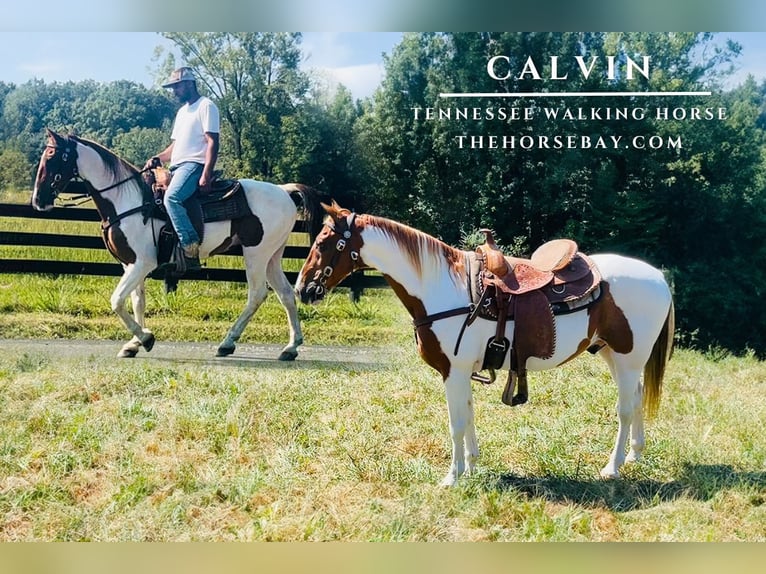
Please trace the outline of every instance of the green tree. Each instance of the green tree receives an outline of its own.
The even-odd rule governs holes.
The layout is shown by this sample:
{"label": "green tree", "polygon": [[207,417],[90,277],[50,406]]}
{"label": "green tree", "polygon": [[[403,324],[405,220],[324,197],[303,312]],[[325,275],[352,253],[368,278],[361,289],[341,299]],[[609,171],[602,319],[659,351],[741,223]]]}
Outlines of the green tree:
{"label": "green tree", "polygon": [[299,69],[301,35],[297,33],[184,33],[163,33],[180,51],[183,61],[197,73],[201,90],[213,98],[220,110],[222,118],[222,156],[230,155],[232,159],[226,162],[241,175],[258,176],[268,179],[273,177],[275,168],[283,151],[283,121],[296,113],[296,108],[303,100],[309,87],[308,77]]}
{"label": "green tree", "polygon": [[275,175],[278,180],[303,182],[330,194],[345,207],[356,208],[356,176],[352,160],[355,154],[353,135],[354,124],[360,113],[352,100],[351,93],[341,85],[337,90],[329,92],[317,92],[292,115],[283,119],[283,155],[275,163]]}
{"label": "green tree", "polygon": [[21,151],[31,161],[34,156],[39,157],[42,141],[41,137],[46,126],[45,119],[45,114],[53,109],[56,100],[55,95],[55,87],[46,84],[40,80],[31,80],[9,92],[4,98],[0,128],[5,146]]}
{"label": "green tree", "polygon": [[31,189],[34,174],[34,167],[26,158],[25,154],[15,149],[4,149],[0,155],[0,189]]}
{"label": "green tree", "polygon": [[[150,90],[140,84],[129,81],[121,80],[97,85],[79,102],[79,109],[71,114],[77,121],[76,125],[79,132],[108,147],[112,147],[118,136],[138,127],[149,129],[157,129],[168,126],[175,114],[176,104],[167,93],[156,90]],[[167,136],[161,148],[167,145]],[[151,154],[156,152],[157,147]]]}
{"label": "green tree", "polygon": [[[22,152],[30,162],[36,163],[44,140],[45,128],[49,127],[66,133],[71,132],[94,140],[108,147],[113,147],[118,136],[137,128],[168,130],[176,107],[167,94],[157,90],[149,90],[142,85],[126,81],[99,83],[89,80],[78,82],[55,82],[48,84],[38,80],[32,80],[8,92],[3,99],[0,123],[0,134],[8,147]],[[148,157],[167,142],[167,135],[160,146],[148,152]]]}
{"label": "green tree", "polygon": [[[401,219],[455,244],[480,225],[494,229],[501,244],[532,248],[557,236],[574,237],[585,251],[615,251],[639,257],[666,268],[674,280],[679,325],[701,345],[718,344],[734,349],[755,348],[766,354],[766,332],[759,308],[760,287],[746,288],[749,283],[760,285],[761,273],[747,262],[759,261],[764,242],[763,94],[752,82],[731,93],[707,97],[665,98],[508,97],[453,100],[439,96],[446,92],[681,91],[720,87],[740,49],[736,44],[715,45],[711,34],[679,33],[426,33],[406,35],[386,61],[386,79],[355,125],[357,160],[362,169],[364,194],[378,213]],[[551,149],[541,145],[503,149],[459,149],[459,136],[514,136],[551,137],[560,133],[577,139],[621,137],[623,143],[656,137],[660,142],[679,141],[682,145],[647,150],[624,144],[597,151],[578,144],[575,149]],[[666,120],[655,108],[728,109],[726,120]],[[487,61],[496,54],[509,58],[501,62],[514,72],[499,81],[486,74]],[[644,54],[652,55],[649,76],[625,74],[625,63]],[[424,120],[425,109],[467,112],[471,120]],[[497,111],[501,108],[531,108],[531,119],[498,121]],[[604,111],[644,109],[646,115],[615,120]],[[576,68],[576,55],[601,67],[587,77]],[[519,73],[529,56],[539,67],[540,76]],[[550,55],[557,55],[566,82],[554,79]],[[586,121],[564,111],[584,110],[587,116],[593,108],[603,110]],[[606,56],[613,56],[617,74],[605,74]],[[751,324],[747,330],[733,330],[730,325]],[[555,122],[548,119],[546,110],[559,114]]]}
{"label": "green tree", "polygon": [[118,134],[114,137],[113,144],[113,150],[123,158],[138,166],[142,166],[145,160],[167,145],[168,134],[171,128],[168,121],[162,129],[150,127],[135,127],[126,132]]}

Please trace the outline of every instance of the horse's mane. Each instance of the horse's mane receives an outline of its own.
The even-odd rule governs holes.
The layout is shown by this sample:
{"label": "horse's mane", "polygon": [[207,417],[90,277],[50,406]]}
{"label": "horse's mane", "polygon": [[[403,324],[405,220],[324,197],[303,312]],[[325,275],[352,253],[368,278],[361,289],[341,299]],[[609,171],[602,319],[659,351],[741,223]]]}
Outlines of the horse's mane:
{"label": "horse's mane", "polygon": [[90,140],[69,134],[68,138],[72,140],[96,151],[104,163],[107,169],[116,177],[122,176],[126,170],[128,174],[134,174],[139,170],[133,165],[102,145]]}
{"label": "horse's mane", "polygon": [[424,263],[429,258],[435,262],[445,261],[451,272],[461,276],[465,273],[464,252],[447,244],[432,236],[404,224],[378,216],[365,215],[367,223],[378,229],[400,246],[418,272],[422,272]]}

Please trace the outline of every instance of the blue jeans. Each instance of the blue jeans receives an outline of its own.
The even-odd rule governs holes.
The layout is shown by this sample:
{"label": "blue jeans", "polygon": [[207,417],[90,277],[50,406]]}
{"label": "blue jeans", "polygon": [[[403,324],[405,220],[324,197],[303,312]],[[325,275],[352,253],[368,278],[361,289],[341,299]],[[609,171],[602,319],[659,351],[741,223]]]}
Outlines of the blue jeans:
{"label": "blue jeans", "polygon": [[178,236],[180,244],[184,248],[194,243],[199,243],[199,237],[192,225],[183,203],[196,191],[204,165],[193,162],[185,162],[171,167],[172,177],[164,196],[164,204],[171,221]]}

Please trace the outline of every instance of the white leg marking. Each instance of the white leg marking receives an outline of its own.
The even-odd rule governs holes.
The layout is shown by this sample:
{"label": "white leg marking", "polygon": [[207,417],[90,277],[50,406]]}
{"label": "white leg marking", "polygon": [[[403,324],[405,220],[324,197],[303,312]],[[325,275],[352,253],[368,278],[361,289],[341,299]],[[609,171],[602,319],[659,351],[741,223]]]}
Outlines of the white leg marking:
{"label": "white leg marking", "polygon": [[[149,350],[155,341],[152,332],[143,327],[144,299],[144,290],[143,285],[144,279],[150,270],[144,263],[138,261],[134,264],[124,265],[125,271],[112,294],[110,299],[111,307],[135,338]],[[140,298],[136,306],[136,299],[132,299],[138,310],[137,317],[140,322],[133,318],[127,310],[126,303],[128,295]],[[129,342],[125,347],[132,347]],[[121,354],[117,356],[134,356]]]}
{"label": "white leg marking", "polygon": [[[600,473],[603,478],[619,478],[619,471],[626,459],[625,450],[636,410],[641,408],[641,401],[636,406],[636,399],[641,397],[640,383],[641,371],[628,365],[629,360],[626,356],[617,354],[606,347],[601,353],[609,367],[618,389],[618,399],[616,408],[618,421],[618,429],[613,448],[607,465],[601,469]],[[640,426],[643,439],[643,423],[641,418]]]}
{"label": "white leg marking", "polygon": [[630,449],[626,458],[626,463],[635,462],[641,459],[642,454],[645,447],[645,436],[643,410],[643,384],[638,384],[634,401],[634,407],[633,418],[631,426],[631,436]]}
{"label": "white leg marking", "polygon": [[266,271],[267,280],[284,308],[288,319],[289,335],[289,342],[283,349],[280,358],[291,360],[298,356],[298,348],[303,342],[303,337],[301,327],[299,320],[295,294],[292,287],[288,281],[281,266],[281,260],[284,250],[284,246],[276,252],[269,261]]}
{"label": "white leg marking", "polygon": [[444,382],[448,407],[450,431],[452,442],[452,454],[450,470],[441,482],[441,486],[453,486],[466,469],[467,460],[469,471],[474,469],[475,461],[478,456],[478,447],[475,430],[472,391],[470,384],[470,374],[453,370]]}

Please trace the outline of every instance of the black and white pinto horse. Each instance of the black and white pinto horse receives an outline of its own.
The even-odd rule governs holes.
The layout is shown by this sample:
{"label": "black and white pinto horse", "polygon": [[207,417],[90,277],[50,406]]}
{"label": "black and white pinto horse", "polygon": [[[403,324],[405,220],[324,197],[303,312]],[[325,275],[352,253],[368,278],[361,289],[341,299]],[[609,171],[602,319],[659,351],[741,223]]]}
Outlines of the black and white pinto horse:
{"label": "black and white pinto horse", "polygon": [[[317,302],[346,276],[357,269],[374,268],[381,272],[413,318],[420,356],[442,375],[445,385],[452,445],[451,467],[441,484],[452,486],[463,473],[473,471],[479,454],[474,421],[471,375],[481,369],[487,342],[495,334],[496,322],[480,319],[472,323],[460,334],[466,316],[453,313],[471,305],[471,290],[468,273],[470,252],[460,251],[424,233],[394,221],[370,215],[356,215],[334,203],[324,207],[329,216],[322,231],[317,237],[298,277],[295,289],[303,302]],[[530,370],[545,370],[559,366],[596,344],[618,387],[618,431],[609,460],[599,473],[606,478],[617,478],[623,462],[638,460],[645,446],[644,407],[650,416],[658,407],[665,368],[673,349],[674,312],[671,292],[661,272],[643,261],[614,254],[591,255],[600,272],[606,293],[588,310],[557,316],[555,320],[555,351],[549,359],[530,357],[525,367]],[[510,320],[505,334],[514,333]],[[508,368],[510,359],[506,356],[504,368]],[[453,351],[460,336],[459,349]],[[625,456],[630,435],[629,454]]]}
{"label": "black and white pinto horse", "polygon": [[[101,145],[75,136],[62,136],[48,129],[46,145],[39,164],[32,199],[33,208],[42,211],[51,209],[56,199],[73,179],[82,180],[100,215],[103,237],[107,248],[123,265],[124,273],[111,296],[111,307],[133,336],[118,353],[118,357],[134,357],[142,345],[147,352],[152,349],[156,338],[145,326],[145,278],[158,266],[158,237],[164,222],[149,215],[151,192],[138,169]],[[279,356],[279,360],[294,360],[303,341],[294,293],[281,267],[281,258],[298,214],[296,203],[302,202],[309,227],[322,216],[318,193],[310,187],[299,184],[280,185],[243,178],[240,182],[252,215],[233,220],[205,223],[200,252],[202,258],[225,251],[233,245],[242,245],[248,285],[248,296],[246,306],[217,349],[218,357],[232,354],[243,331],[267,295],[267,281],[286,310],[289,326],[289,341]],[[126,309],[127,296],[132,299],[133,317]]]}

